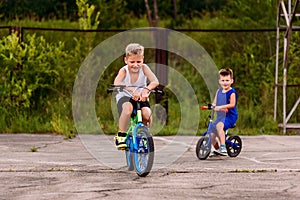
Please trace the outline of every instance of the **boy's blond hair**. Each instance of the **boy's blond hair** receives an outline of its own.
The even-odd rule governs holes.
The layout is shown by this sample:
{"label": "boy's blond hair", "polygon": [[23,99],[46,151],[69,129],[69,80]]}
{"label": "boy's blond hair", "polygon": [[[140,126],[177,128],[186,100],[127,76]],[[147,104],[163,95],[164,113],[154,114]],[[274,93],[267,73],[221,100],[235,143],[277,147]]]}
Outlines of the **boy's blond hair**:
{"label": "boy's blond hair", "polygon": [[141,45],[137,43],[132,43],[128,45],[127,46],[125,50],[126,57],[132,55],[139,55],[143,56],[144,54],[144,47]]}

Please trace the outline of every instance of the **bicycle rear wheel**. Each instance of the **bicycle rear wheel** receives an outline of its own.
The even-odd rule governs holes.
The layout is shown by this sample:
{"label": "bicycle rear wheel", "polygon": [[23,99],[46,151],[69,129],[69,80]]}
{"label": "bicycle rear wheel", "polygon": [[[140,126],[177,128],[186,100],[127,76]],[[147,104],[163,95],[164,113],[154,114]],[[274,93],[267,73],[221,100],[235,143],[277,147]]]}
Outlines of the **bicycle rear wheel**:
{"label": "bicycle rear wheel", "polygon": [[242,147],[242,141],[240,137],[236,135],[232,135],[234,136],[230,136],[226,141],[226,146],[228,154],[231,157],[235,157],[239,155],[241,151]]}
{"label": "bicycle rear wheel", "polygon": [[197,157],[201,160],[206,160],[209,155],[211,151],[211,144],[209,136],[202,136],[198,141],[196,147],[196,153]]}
{"label": "bicycle rear wheel", "polygon": [[137,149],[134,150],[134,164],[136,172],[140,177],[144,177],[148,175],[152,169],[154,157],[154,144],[153,139],[150,133],[149,132],[148,128],[144,127],[140,127],[137,131],[136,138],[137,145]]}

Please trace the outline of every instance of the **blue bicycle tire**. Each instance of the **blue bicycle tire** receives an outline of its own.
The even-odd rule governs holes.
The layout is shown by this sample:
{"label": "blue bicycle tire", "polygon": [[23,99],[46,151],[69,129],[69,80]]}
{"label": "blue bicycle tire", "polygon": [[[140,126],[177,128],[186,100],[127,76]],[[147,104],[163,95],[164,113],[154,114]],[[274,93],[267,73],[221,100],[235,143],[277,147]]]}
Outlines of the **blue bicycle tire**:
{"label": "blue bicycle tire", "polygon": [[135,170],[138,176],[143,177],[147,176],[150,172],[152,168],[154,159],[154,144],[153,139],[150,133],[149,132],[148,128],[142,126],[137,129],[136,136],[136,140],[139,148],[134,150],[134,162]]}

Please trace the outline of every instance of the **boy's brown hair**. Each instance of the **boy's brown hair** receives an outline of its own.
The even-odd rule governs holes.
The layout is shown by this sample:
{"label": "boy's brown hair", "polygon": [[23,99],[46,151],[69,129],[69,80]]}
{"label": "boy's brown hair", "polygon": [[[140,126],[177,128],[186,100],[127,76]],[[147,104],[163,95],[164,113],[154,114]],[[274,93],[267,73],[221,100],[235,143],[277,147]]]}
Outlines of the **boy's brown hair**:
{"label": "boy's brown hair", "polygon": [[233,73],[232,69],[228,68],[224,68],[220,70],[219,73],[220,76],[226,76],[230,75],[230,78],[233,79]]}

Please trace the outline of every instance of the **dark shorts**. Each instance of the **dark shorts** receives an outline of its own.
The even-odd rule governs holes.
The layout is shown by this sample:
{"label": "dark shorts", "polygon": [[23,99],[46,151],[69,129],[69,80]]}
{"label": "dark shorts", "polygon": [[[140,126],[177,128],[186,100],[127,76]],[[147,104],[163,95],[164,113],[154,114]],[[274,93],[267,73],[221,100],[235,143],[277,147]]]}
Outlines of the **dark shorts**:
{"label": "dark shorts", "polygon": [[[122,107],[123,103],[128,102],[130,102],[133,106],[133,112],[137,110],[137,102],[132,99],[132,98],[124,96],[125,97],[121,97],[117,103],[118,111],[120,117],[122,111]],[[149,101],[144,101],[146,102],[140,102],[141,109],[143,107],[149,107],[150,109],[150,106]],[[134,113],[131,114],[134,115]]]}

